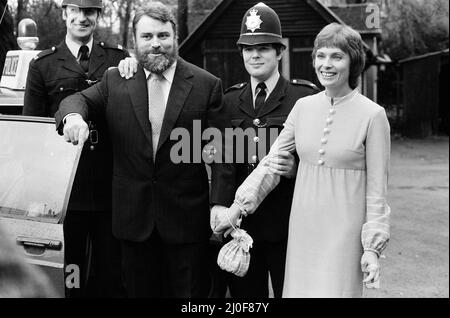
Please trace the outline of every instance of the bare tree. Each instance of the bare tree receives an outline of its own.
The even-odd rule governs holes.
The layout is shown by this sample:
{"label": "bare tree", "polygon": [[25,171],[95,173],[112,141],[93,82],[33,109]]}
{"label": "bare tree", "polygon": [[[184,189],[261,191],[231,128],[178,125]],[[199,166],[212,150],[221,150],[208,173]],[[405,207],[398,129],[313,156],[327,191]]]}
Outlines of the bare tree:
{"label": "bare tree", "polygon": [[188,27],[187,23],[188,15],[188,1],[186,0],[178,0],[177,15],[178,35],[178,39],[179,43],[182,43],[184,39],[188,36]]}
{"label": "bare tree", "polygon": [[128,44],[129,32],[129,27],[131,19],[131,12],[133,8],[133,1],[131,0],[125,0],[124,3],[124,11],[122,35],[122,44],[125,48]]}
{"label": "bare tree", "polygon": [[16,20],[16,29],[18,24],[22,19],[30,17],[27,10],[28,8],[29,0],[17,0]]}
{"label": "bare tree", "polygon": [[6,54],[9,50],[17,49],[17,45],[16,40],[13,33],[14,29],[14,21],[12,16],[7,5],[7,0],[0,0],[0,77],[3,70],[4,62]]}
{"label": "bare tree", "polygon": [[449,26],[449,4],[448,0],[399,0],[397,1],[378,1],[384,6],[387,13],[385,18],[382,19],[383,41],[383,46],[388,54],[394,59],[400,59],[448,48]]}

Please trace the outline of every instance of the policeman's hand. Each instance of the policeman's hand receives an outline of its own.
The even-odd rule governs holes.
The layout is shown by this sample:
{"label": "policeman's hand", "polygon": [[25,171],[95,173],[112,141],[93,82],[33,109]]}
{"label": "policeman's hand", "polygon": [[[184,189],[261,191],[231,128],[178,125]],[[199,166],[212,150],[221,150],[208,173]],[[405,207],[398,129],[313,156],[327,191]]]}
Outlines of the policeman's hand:
{"label": "policeman's hand", "polygon": [[375,252],[371,251],[365,251],[361,259],[361,268],[364,273],[365,277],[363,281],[365,284],[366,288],[379,288],[380,271],[380,267],[379,263],[378,256]]}
{"label": "policeman's hand", "polygon": [[63,131],[64,135],[64,139],[68,142],[70,142],[74,145],[78,145],[82,148],[89,135],[89,129],[87,123],[83,119],[81,115],[77,114],[71,114],[66,116]]}
{"label": "policeman's hand", "polygon": [[295,178],[297,171],[297,164],[294,155],[288,151],[279,151],[269,157],[267,162],[270,168],[274,173],[287,178]]}
{"label": "policeman's hand", "polygon": [[134,75],[137,71],[138,63],[136,59],[132,57],[128,57],[123,60],[121,60],[118,66],[118,69],[120,74],[122,78],[128,79],[134,76]]}

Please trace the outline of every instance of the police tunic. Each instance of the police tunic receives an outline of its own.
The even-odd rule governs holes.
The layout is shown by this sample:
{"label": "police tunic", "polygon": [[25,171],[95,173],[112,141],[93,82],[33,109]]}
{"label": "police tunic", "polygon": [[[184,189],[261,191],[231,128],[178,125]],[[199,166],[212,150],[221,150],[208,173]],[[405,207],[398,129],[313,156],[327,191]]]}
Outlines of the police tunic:
{"label": "police tunic", "polygon": [[[244,151],[244,162],[236,163],[236,188],[240,185],[258,164],[260,159],[259,154],[267,154],[275,138],[270,138],[270,130],[280,132],[287,117],[295,103],[298,99],[318,92],[317,86],[305,80],[294,80],[290,82],[281,76],[276,85],[266,100],[264,106],[256,111],[254,109],[250,84],[242,83],[229,88],[225,91],[224,104],[232,114],[232,124],[234,129],[240,128],[244,131],[249,128],[255,129],[255,135],[245,138],[244,148],[239,149],[239,145],[235,145],[233,153],[236,161],[238,153]],[[241,225],[252,237],[255,241],[278,242],[286,239],[288,232],[288,224],[295,180],[283,178],[280,184],[266,198],[255,213],[244,218]],[[254,148],[259,149],[254,153]]]}

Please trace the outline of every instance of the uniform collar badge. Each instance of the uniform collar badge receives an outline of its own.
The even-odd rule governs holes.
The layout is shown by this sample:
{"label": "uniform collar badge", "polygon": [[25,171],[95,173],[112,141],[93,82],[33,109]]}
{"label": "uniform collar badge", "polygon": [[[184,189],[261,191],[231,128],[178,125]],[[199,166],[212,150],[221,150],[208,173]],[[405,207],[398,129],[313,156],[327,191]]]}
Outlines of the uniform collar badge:
{"label": "uniform collar badge", "polygon": [[253,9],[248,13],[251,15],[247,16],[246,24],[247,28],[247,29],[253,32],[255,32],[256,29],[260,29],[260,27],[263,22],[260,15],[257,15],[258,11],[257,9]]}

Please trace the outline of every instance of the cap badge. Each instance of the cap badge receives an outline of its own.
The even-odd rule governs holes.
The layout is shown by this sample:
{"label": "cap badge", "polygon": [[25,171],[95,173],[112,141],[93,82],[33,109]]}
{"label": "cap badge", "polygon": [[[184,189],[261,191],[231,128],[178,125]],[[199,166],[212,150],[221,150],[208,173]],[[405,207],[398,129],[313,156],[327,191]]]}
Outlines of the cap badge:
{"label": "cap badge", "polygon": [[260,17],[262,16],[258,15],[257,16],[258,11],[257,9],[253,9],[248,13],[251,15],[247,16],[246,24],[245,22],[247,29],[253,32],[255,32],[256,29],[260,29],[260,27],[263,22]]}

